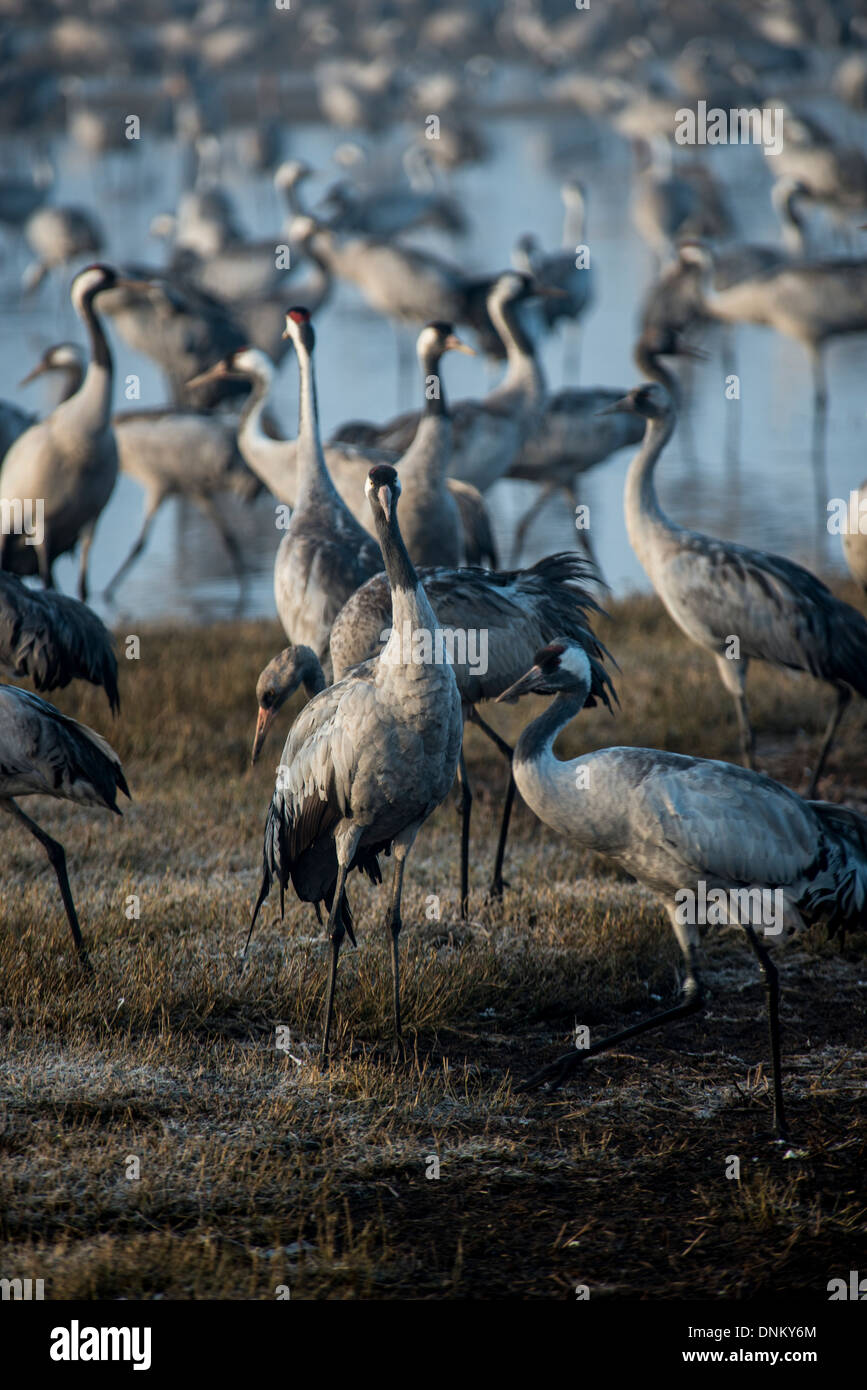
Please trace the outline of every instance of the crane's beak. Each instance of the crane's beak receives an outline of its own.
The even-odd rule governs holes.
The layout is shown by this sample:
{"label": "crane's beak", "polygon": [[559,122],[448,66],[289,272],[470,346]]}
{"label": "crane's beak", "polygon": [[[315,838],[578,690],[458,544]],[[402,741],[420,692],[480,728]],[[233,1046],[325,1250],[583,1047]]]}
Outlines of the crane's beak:
{"label": "crane's beak", "polygon": [[499,695],[495,702],[515,703],[524,695],[532,692],[538,688],[544,677],[541,669],[538,665],[534,665],[510,687]]}
{"label": "crane's beak", "polygon": [[18,384],[20,388],[24,387],[48,371],[47,363],[40,361],[34,367]]}
{"label": "crane's beak", "polygon": [[446,349],[459,351],[468,355],[476,355],[475,350],[456,334],[452,333],[445,340],[444,345]]}
{"label": "crane's beak", "polygon": [[251,762],[255,765],[263,746],[274,715],[274,710],[265,708],[260,706],[258,714],[252,750]]}
{"label": "crane's beak", "polygon": [[561,299],[567,297],[567,291],[557,286],[541,284],[536,284],[532,292],[533,297],[555,299]]}
{"label": "crane's beak", "polygon": [[188,380],[186,383],[187,390],[201,385],[213,380],[229,375],[228,370],[223,362],[220,361],[210,368]]}
{"label": "crane's beak", "polygon": [[376,491],[387,521],[391,522],[391,492],[389,486],[383,485]]}
{"label": "crane's beak", "polygon": [[117,288],[141,291],[150,290],[155,287],[154,282],[146,278],[118,277],[113,286],[106,288]]}
{"label": "crane's beak", "polygon": [[616,413],[633,413],[633,402],[629,396],[625,396],[619,400],[594,412],[597,415],[608,415]]}

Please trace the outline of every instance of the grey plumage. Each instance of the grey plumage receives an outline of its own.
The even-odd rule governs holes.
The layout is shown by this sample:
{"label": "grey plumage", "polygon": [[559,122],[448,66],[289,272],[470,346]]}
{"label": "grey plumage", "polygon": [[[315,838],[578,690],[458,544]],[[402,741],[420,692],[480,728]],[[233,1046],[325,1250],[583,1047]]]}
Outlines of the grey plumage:
{"label": "grey plumage", "polygon": [[7,676],[26,677],[41,691],[65,688],[73,679],[83,679],[104,689],[112,711],[118,712],[117,660],[112,636],[99,618],[87,606],[68,596],[54,592],[39,592],[28,588],[13,575],[0,572],[0,667]]}
{"label": "grey plumage", "polygon": [[421,825],[446,795],[454,779],[461,741],[460,699],[451,666],[437,653],[434,660],[415,662],[402,646],[401,624],[433,634],[438,622],[403,546],[398,529],[396,507],[400,488],[394,468],[380,466],[369,473],[368,492],[374,509],[398,627],[388,649],[313,698],[296,721],[286,742],[266,827],[262,884],[252,924],[276,877],[283,893],[290,882],[301,900],[328,904],[332,957],[322,1051],[327,1056],[338,956],[344,933],[352,934],[352,920],[345,894],[346,875],[355,868],[379,882],[378,854],[391,846],[395,859],[395,876],[387,924],[391,934],[396,1035],[400,1038],[397,940],[401,925],[400,900],[405,859]]}
{"label": "grey plumage", "polygon": [[628,747],[602,749],[562,763],[552,752],[558,733],[581,709],[591,688],[591,664],[584,650],[563,639],[538,652],[533,667],[501,698],[512,701],[529,692],[557,696],[552,705],[523,731],[515,750],[515,777],[521,794],[540,819],[584,848],[606,856],[656,894],[664,903],[686,964],[682,1003],[582,1050],[574,1050],[531,1077],[527,1085],[559,1084],[590,1055],[698,1009],[702,999],[695,955],[699,940],[695,914],[684,910],[686,895],[723,890],[724,921],[738,921],[757,957],[767,990],[774,1082],[774,1121],[780,1137],[785,1133],[780,1061],[777,972],[755,929],[761,919],[755,897],[729,896],[742,890],[782,890],[780,921],[764,923],[777,933],[821,922],[831,933],[862,922],[867,901],[867,819],[847,808],[806,801],[764,775],[724,763],[654,750]]}
{"label": "grey plumage", "polygon": [[860,613],[838,599],[812,573],[782,557],[703,535],[674,525],[660,510],[653,484],[653,471],[674,427],[675,412],[668,392],[656,384],[635,389],[613,409],[636,413],[646,421],[645,439],[627,474],[624,503],[629,540],[670,615],[689,639],[714,654],[722,681],[735,698],[746,761],[752,767],[754,749],[744,690],[749,659],[764,660],[788,669],[804,671],[835,686],[838,700],[811,778],[809,794],[813,795],[852,688],[867,698],[867,623]]}
{"label": "grey plumage", "polygon": [[86,959],[78,918],[69,885],[63,848],[17,806],[16,798],[32,794],[45,795],[119,813],[117,791],[130,795],[117,754],[98,733],[62,714],[38,696],[17,687],[2,685],[0,689],[0,808],[24,826],[44,846],[57,878],[76,949]]}

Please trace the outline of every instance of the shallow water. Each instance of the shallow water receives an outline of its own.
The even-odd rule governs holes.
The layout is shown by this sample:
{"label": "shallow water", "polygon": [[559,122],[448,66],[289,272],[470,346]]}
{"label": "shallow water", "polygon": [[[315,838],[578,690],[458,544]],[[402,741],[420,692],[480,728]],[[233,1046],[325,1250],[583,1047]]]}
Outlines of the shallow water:
{"label": "shallow water", "polygon": [[[866,339],[833,345],[829,355],[831,402],[825,476],[817,476],[811,456],[811,388],[807,359],[797,346],[759,328],[737,331],[741,402],[727,402],[718,351],[693,369],[695,458],[690,456],[681,425],[659,468],[661,503],[679,522],[788,555],[824,572],[842,569],[839,537],[829,537],[825,525],[828,498],[845,496],[867,476]],[[454,187],[472,221],[471,235],[460,243],[417,238],[475,271],[507,265],[513,240],[523,231],[535,230],[546,247],[559,242],[563,216],[557,187],[564,174],[580,175],[589,191],[589,241],[598,297],[582,332],[580,384],[631,387],[638,377],[630,357],[638,308],[654,262],[630,223],[629,199],[632,156],[625,143],[580,121],[521,116],[490,121],[493,159],[455,174]],[[272,561],[278,538],[271,499],[260,498],[251,508],[228,499],[224,506],[242,542],[250,574],[241,596],[228,559],[210,524],[184,502],[168,502],[156,521],[145,554],[117,594],[117,608],[99,610],[114,620],[211,620],[230,615],[273,616]],[[97,208],[107,235],[106,258],[160,263],[162,248],[147,235],[151,217],[176,203],[180,164],[171,144],[143,140],[134,154],[110,153],[94,164],[59,140],[48,152],[58,172],[57,200]],[[385,418],[415,401],[399,397],[395,332],[389,323],[371,314],[353,290],[342,286],[317,322],[320,407],[325,434],[349,418]],[[38,406],[39,387],[18,392],[15,383],[48,343],[82,335],[61,282],[50,282],[25,304],[15,288],[27,254],[7,237],[2,265],[3,329],[0,338],[0,395]],[[622,486],[630,454],[626,450],[585,478],[581,496],[591,507],[593,542],[605,576],[616,594],[647,585],[628,543],[622,516]],[[742,235],[751,240],[777,241],[763,158],[757,149],[714,149],[713,166],[733,186]],[[138,529],[143,498],[137,485],[122,478],[99,526],[91,558],[92,590],[99,592],[127,552]],[[269,237],[280,225],[283,213],[267,177],[231,176],[226,178],[250,236]],[[530,532],[522,563],[575,543],[571,509],[560,499],[551,502]],[[513,524],[536,494],[530,484],[502,482],[489,493],[504,564],[510,558]],[[325,126],[297,127],[285,155],[301,155],[318,168],[334,170],[330,155],[344,137]],[[492,380],[481,360],[451,356],[444,377],[452,397],[484,394]],[[142,405],[161,404],[163,392],[157,368],[116,341],[117,377],[136,371],[142,379]],[[285,360],[279,384],[279,416],[287,431],[294,431],[297,394],[293,360]],[[548,340],[542,355],[552,390],[563,385],[563,342]],[[735,411],[740,411],[740,463],[726,462],[726,434]],[[548,152],[566,139],[581,156],[554,168]],[[66,591],[74,591],[76,563],[67,557],[57,564],[57,579]],[[407,143],[407,131],[393,130],[377,150],[397,152]],[[865,126],[852,116],[854,136],[863,141]]]}

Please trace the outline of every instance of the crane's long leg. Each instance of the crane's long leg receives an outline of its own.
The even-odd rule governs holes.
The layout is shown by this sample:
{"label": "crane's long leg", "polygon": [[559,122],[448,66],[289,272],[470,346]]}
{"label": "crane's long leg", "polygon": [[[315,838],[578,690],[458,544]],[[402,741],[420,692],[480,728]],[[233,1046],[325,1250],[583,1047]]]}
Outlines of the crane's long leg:
{"label": "crane's long leg", "polygon": [[11,800],[3,800],[0,807],[26,827],[44,848],[57,878],[64,906],[76,948],[83,965],[88,966],[87,952],[84,945],[77,914],[69,883],[64,850],[61,844],[48,835],[36,822],[29,817]]}
{"label": "crane's long leg", "polygon": [[826,422],[829,396],[828,392],[827,379],[823,349],[817,346],[810,351],[813,377],[813,446],[814,460],[823,458],[826,433]]}
{"label": "crane's long leg", "polygon": [[755,770],[755,735],[751,725],[745,691],[746,676],[749,662],[748,658],[729,658],[721,653],[716,653],[715,658],[722,683],[734,698],[743,757],[745,766]]}
{"label": "crane's long leg", "polygon": [[778,972],[766,949],[760,942],[752,926],[744,923],[746,935],[758,960],[766,992],[773,1075],[774,1126],[777,1137],[784,1141],[787,1135],[782,1086],[779,1017],[779,991]]}
{"label": "crane's long leg", "polygon": [[80,546],[79,569],[78,594],[80,601],[86,602],[88,595],[88,583],[87,572],[89,556],[93,541],[96,523],[96,518],[80,532]]}
{"label": "crane's long leg", "polygon": [[502,870],[510,819],[516,792],[516,786],[512,770],[513,749],[483,719],[472,705],[468,711],[468,718],[482,730],[506,759],[509,765],[509,778],[503,810],[491,885],[489,889],[489,897],[498,898],[502,896],[503,888],[507,886],[502,877]]}
{"label": "crane's long leg", "polygon": [[109,598],[121,580],[125,576],[145,547],[151,526],[157,513],[165,498],[164,493],[149,497],[140,533],[130,552],[104,590],[104,597]]}
{"label": "crane's long leg", "polygon": [[243,586],[245,579],[245,569],[241,547],[222,516],[212,497],[201,497],[195,499],[196,503],[218,531],[228,553],[240,585]]}
{"label": "crane's long leg", "polygon": [[471,812],[473,797],[469,781],[463,749],[462,749],[457,768],[457,777],[461,793],[461,814],[460,883],[460,917],[466,921],[467,916],[469,887],[468,878],[469,843]]}
{"label": "crane's long leg", "polygon": [[851,699],[851,692],[848,686],[838,684],[836,688],[837,696],[834,709],[830,717],[806,795],[808,800],[815,799],[819,780],[822,775],[826,761],[840,722]]}
{"label": "crane's long leg", "polygon": [[522,551],[526,535],[532,523],[544,507],[550,497],[554,495],[559,485],[555,482],[550,481],[543,484],[536,498],[520,520],[514,534],[511,562],[512,566],[516,567]]}
{"label": "crane's long leg", "polygon": [[551,1089],[556,1089],[589,1057],[609,1049],[631,1038],[692,1014],[701,1008],[703,1003],[703,990],[695,968],[691,964],[685,979],[680,1003],[583,1049],[574,1049],[533,1074],[517,1088],[521,1091],[534,1090],[547,1083]]}
{"label": "crane's long leg", "polygon": [[346,876],[348,872],[348,864],[339,863],[337,881],[326,930],[331,939],[331,955],[326,1003],[326,1010],[320,1056],[322,1065],[327,1062],[332,1021],[338,962],[341,945],[345,935],[345,927],[343,921],[343,906]]}
{"label": "crane's long leg", "polygon": [[386,921],[386,925],[390,934],[393,989],[393,1005],[395,1036],[395,1050],[399,1053],[402,1048],[402,1034],[400,1009],[399,960],[398,942],[402,925],[401,914],[401,898],[406,859],[420,827],[416,824],[398,836],[393,843],[395,862],[390,900]]}

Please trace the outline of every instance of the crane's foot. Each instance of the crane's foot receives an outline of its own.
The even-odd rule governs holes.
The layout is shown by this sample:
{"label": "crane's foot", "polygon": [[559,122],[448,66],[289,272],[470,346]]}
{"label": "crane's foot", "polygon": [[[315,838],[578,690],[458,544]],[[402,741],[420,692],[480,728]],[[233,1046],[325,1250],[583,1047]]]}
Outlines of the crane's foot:
{"label": "crane's foot", "polygon": [[500,877],[493,879],[489,887],[486,897],[486,901],[496,901],[502,898],[504,890],[511,887],[510,882]]}
{"label": "crane's foot", "polygon": [[517,1086],[517,1091],[523,1093],[534,1091],[546,1086],[553,1091],[561,1085],[578,1069],[585,1058],[586,1054],[576,1050],[562,1056],[539,1070]]}

